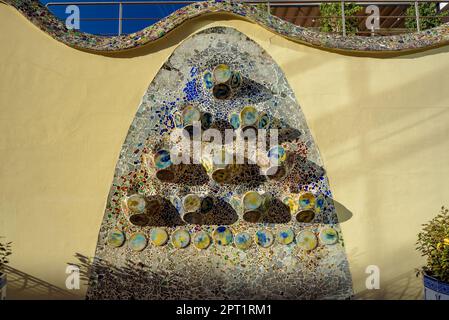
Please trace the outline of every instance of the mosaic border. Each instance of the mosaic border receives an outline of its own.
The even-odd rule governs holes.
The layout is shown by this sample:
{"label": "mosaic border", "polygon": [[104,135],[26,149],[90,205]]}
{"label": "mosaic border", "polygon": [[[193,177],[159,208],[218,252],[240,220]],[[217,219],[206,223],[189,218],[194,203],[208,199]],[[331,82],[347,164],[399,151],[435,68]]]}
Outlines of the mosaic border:
{"label": "mosaic border", "polygon": [[263,27],[288,39],[318,48],[349,53],[359,52],[378,53],[419,51],[449,44],[449,23],[430,29],[419,32],[398,35],[377,37],[347,36],[318,32],[294,25],[253,6],[235,2],[211,1],[200,2],[186,6],[174,12],[165,18],[150,26],[135,33],[121,36],[99,36],[66,29],[65,25],[59,20],[44,6],[38,0],[3,0],[2,2],[12,5],[35,25],[55,39],[71,47],[84,50],[104,52],[112,52],[133,49],[158,40],[187,21],[207,14],[220,13],[225,13],[237,16],[251,22],[256,23]]}

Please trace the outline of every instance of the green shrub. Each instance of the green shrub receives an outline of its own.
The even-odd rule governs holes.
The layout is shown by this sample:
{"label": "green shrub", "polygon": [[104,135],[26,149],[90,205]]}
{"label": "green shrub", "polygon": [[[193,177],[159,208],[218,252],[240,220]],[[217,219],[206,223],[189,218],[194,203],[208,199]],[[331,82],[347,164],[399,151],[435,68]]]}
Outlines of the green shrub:
{"label": "green shrub", "polygon": [[[320,12],[321,16],[320,25],[320,30],[324,32],[332,32],[341,33],[343,28],[341,16],[342,12],[341,7],[341,3],[321,3],[320,6]],[[345,18],[345,28],[347,34],[355,34],[358,30],[358,18]],[[344,7],[345,9],[345,15],[346,17],[355,15],[362,10],[361,6],[351,3],[345,3]]]}
{"label": "green shrub", "polygon": [[4,243],[0,242],[0,273],[2,273],[5,265],[9,263],[9,257],[12,253],[11,246],[11,242],[8,242]]}
{"label": "green shrub", "polygon": [[449,210],[442,206],[440,213],[428,223],[423,225],[423,229],[418,235],[418,240],[416,244],[417,250],[421,252],[422,256],[426,257],[427,261],[426,266],[421,270],[430,275],[442,281],[449,283]]}
{"label": "green shrub", "polygon": [[[443,13],[437,13],[437,3],[419,3],[418,8],[420,24],[420,29],[422,30],[432,28],[438,26],[442,23],[442,19]],[[415,7],[416,6],[412,5],[406,9],[406,14],[407,18],[405,18],[405,26],[410,30],[416,30],[417,28],[416,20],[415,15]]]}

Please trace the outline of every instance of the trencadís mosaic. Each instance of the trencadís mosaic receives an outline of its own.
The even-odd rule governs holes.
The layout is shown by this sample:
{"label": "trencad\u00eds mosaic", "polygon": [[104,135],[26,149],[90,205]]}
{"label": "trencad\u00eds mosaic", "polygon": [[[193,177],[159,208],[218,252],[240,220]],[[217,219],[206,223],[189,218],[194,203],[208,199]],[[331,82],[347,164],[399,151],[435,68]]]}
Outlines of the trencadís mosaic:
{"label": "trencad\u00eds mosaic", "polygon": [[159,39],[186,21],[209,13],[228,13],[258,24],[274,32],[293,40],[320,48],[332,49],[341,51],[382,52],[411,51],[444,45],[449,42],[449,22],[435,28],[418,32],[398,35],[377,37],[345,36],[318,32],[292,24],[253,6],[240,3],[220,1],[209,1],[195,3],[182,8],[154,24],[140,31],[129,35],[105,37],[67,30],[64,24],[56,18],[43,6],[36,0],[3,0],[16,8],[34,24],[57,40],[73,47],[97,51],[117,51],[135,48]]}
{"label": "trencad\u00eds mosaic", "polygon": [[[344,299],[352,296],[352,283],[340,229],[329,184],[317,149],[299,105],[281,69],[264,50],[248,37],[232,28],[216,27],[198,33],[184,41],[164,64],[146,91],[121,150],[98,239],[95,258],[102,263],[94,267],[87,295],[89,299],[327,299]],[[265,152],[266,159],[278,159],[275,175],[270,161],[260,161],[255,166],[221,165],[207,158],[198,164],[176,165],[164,146],[170,133],[177,127],[185,128],[188,133],[194,119],[206,128],[229,129],[241,132],[255,128],[276,128],[280,132],[278,145]],[[145,276],[128,277],[142,267],[147,269]]]}

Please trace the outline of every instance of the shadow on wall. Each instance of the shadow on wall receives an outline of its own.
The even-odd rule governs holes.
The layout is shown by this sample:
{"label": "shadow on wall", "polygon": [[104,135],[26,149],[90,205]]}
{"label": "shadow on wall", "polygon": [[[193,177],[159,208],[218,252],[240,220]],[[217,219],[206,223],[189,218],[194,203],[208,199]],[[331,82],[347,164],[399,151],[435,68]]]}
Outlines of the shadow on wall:
{"label": "shadow on wall", "polygon": [[423,287],[422,278],[416,276],[416,270],[412,270],[402,274],[390,280],[385,282],[381,282],[380,289],[368,289],[358,293],[354,296],[356,300],[387,300],[391,299],[410,300],[417,300],[423,298]]}
{"label": "shadow on wall", "polygon": [[65,299],[69,300],[75,299],[79,299],[80,297],[64,289],[60,288],[40,279],[23,272],[10,266],[5,266],[5,270],[8,278],[7,289],[7,300],[26,299]]}
{"label": "shadow on wall", "polygon": [[[172,279],[176,276],[167,272],[166,274],[153,272],[150,267],[140,262],[134,262],[127,259],[125,267],[118,267],[98,258],[93,260],[76,252],[75,257],[80,261],[77,263],[70,263],[70,265],[78,267],[80,271],[81,280],[89,287],[86,298],[98,300],[109,299],[131,300],[140,299],[145,299],[145,296],[141,296],[142,293],[149,297],[153,297],[157,296],[161,299],[182,299],[182,294],[183,290],[177,290],[180,286]],[[135,295],[139,292],[139,296]]]}

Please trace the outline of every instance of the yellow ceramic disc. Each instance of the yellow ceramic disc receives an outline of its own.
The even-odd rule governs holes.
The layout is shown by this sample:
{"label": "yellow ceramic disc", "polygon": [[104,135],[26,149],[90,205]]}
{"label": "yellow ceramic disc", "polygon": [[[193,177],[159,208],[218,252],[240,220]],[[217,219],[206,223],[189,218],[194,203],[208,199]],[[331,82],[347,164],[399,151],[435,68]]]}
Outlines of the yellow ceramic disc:
{"label": "yellow ceramic disc", "polygon": [[338,233],[334,228],[330,227],[326,227],[320,230],[319,236],[320,242],[326,245],[330,245],[335,244],[338,240]]}
{"label": "yellow ceramic disc", "polygon": [[256,108],[255,108],[252,106],[247,106],[243,108],[240,113],[240,122],[242,126],[248,126],[255,125],[258,119],[258,114]]}
{"label": "yellow ceramic disc", "polygon": [[289,228],[284,228],[280,230],[279,230],[277,234],[277,239],[279,243],[287,245],[293,242],[295,237],[294,232]]}
{"label": "yellow ceramic disc", "polygon": [[193,242],[196,248],[200,249],[204,249],[208,248],[211,242],[210,238],[207,232],[203,231],[199,231],[201,232],[196,233],[194,237]]}
{"label": "yellow ceramic disc", "polygon": [[198,195],[192,194],[188,194],[190,195],[185,196],[183,200],[183,207],[186,212],[195,212],[200,210],[201,206],[201,199]]}
{"label": "yellow ceramic disc", "polygon": [[299,247],[305,251],[309,251],[315,249],[318,243],[318,241],[316,235],[312,231],[306,230],[302,230],[304,231],[299,232],[296,238],[296,241]]}
{"label": "yellow ceramic disc", "polygon": [[246,210],[251,210],[258,209],[261,205],[263,200],[261,195],[257,192],[253,191],[248,191],[250,192],[245,193],[242,200],[243,206]]}
{"label": "yellow ceramic disc", "polygon": [[109,233],[108,237],[108,241],[107,239],[109,245],[114,247],[118,247],[122,246],[125,241],[125,234],[121,231],[117,230],[113,230],[113,231]]}
{"label": "yellow ceramic disc", "polygon": [[143,195],[139,194],[134,194],[130,196],[129,196],[126,201],[127,208],[131,211],[135,213],[141,213],[145,211],[146,203],[145,198]]}
{"label": "yellow ceramic disc", "polygon": [[297,201],[291,196],[287,196],[283,198],[282,202],[290,209],[290,213],[293,214],[297,212],[299,208],[298,201]]}
{"label": "yellow ceramic disc", "polygon": [[224,83],[228,81],[231,77],[232,76],[232,72],[229,66],[225,64],[220,64],[216,66],[213,71],[213,76],[216,83]]}
{"label": "yellow ceramic disc", "polygon": [[151,230],[150,234],[150,238],[153,244],[157,246],[162,246],[166,244],[168,240],[168,234],[166,230],[162,228],[155,228]]}
{"label": "yellow ceramic disc", "polygon": [[230,229],[221,225],[214,230],[213,235],[212,235],[216,243],[220,245],[229,245],[233,240],[233,235]]}
{"label": "yellow ceramic disc", "polygon": [[305,209],[315,209],[315,197],[312,193],[308,192],[304,192],[306,193],[302,193],[299,197],[299,207],[304,210]]}
{"label": "yellow ceramic disc", "polygon": [[190,242],[190,235],[188,231],[184,230],[177,230],[172,234],[171,239],[172,243],[174,247],[179,248],[184,248],[188,246]]}

